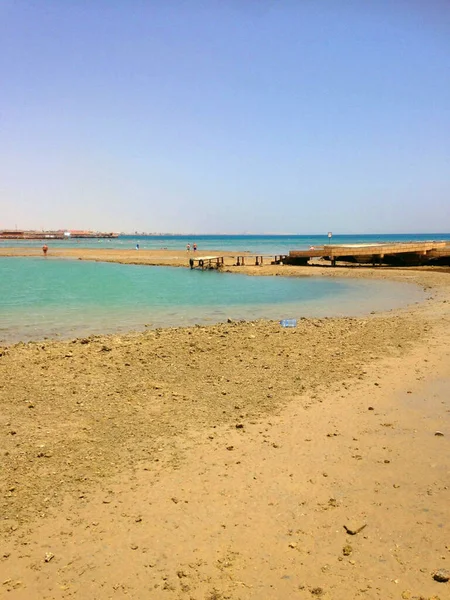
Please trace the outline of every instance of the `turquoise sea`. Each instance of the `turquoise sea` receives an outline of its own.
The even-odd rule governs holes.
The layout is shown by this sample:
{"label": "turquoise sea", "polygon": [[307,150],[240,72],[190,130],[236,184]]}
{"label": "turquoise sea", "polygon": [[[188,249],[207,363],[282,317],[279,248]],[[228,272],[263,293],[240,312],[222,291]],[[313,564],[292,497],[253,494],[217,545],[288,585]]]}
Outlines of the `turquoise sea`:
{"label": "turquoise sea", "polygon": [[0,275],[4,290],[0,297],[0,342],[8,343],[17,341],[59,336],[67,338],[88,334],[140,330],[148,326],[176,326],[220,322],[228,318],[251,320],[262,318],[280,319],[313,316],[356,315],[403,306],[424,299],[424,292],[417,286],[393,282],[324,278],[254,277],[238,274],[191,270],[179,268],[114,264],[38,257],[40,258],[0,258]]}
{"label": "turquoise sea", "polygon": [[[51,240],[46,242],[51,247],[76,247],[134,248],[138,242],[141,249],[157,249],[166,248],[170,250],[185,249],[187,243],[197,243],[200,252],[206,250],[243,251],[266,255],[285,254],[294,249],[306,249],[310,247],[330,243],[326,232],[322,235],[167,235],[121,235],[118,239],[66,240]],[[450,240],[450,233],[432,233],[418,234],[381,234],[359,235],[333,235],[330,242],[334,244],[367,243],[402,241]],[[42,241],[18,241],[0,240],[0,247],[15,246],[42,246]]]}

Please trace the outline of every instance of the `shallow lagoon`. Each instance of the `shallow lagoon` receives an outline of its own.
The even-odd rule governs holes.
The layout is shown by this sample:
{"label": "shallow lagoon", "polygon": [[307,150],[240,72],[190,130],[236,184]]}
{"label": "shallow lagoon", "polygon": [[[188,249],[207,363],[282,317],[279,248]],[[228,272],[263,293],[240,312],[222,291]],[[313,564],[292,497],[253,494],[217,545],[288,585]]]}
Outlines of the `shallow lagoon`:
{"label": "shallow lagoon", "polygon": [[9,342],[59,336],[64,337],[141,329],[147,326],[178,326],[219,322],[228,318],[251,320],[262,318],[272,319],[335,316],[355,316],[404,306],[424,299],[425,293],[418,286],[388,281],[371,281],[321,277],[258,277],[212,271],[193,271],[182,268],[128,265],[36,258],[0,258],[0,275],[4,291],[0,298],[0,341]]}

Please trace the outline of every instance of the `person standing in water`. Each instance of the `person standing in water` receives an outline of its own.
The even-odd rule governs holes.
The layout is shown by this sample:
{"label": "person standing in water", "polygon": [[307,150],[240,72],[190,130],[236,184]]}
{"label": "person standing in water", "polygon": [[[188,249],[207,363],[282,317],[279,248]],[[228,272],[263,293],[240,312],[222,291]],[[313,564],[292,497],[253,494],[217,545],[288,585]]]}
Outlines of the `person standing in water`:
{"label": "person standing in water", "polygon": [[196,252],[197,250],[197,245],[195,242],[193,245],[193,251]]}
{"label": "person standing in water", "polygon": [[187,253],[188,252],[190,252],[191,247],[189,242],[186,246]]}
{"label": "person standing in water", "polygon": [[42,248],[43,253],[46,258],[46,255],[47,257],[48,247],[45,243]]}

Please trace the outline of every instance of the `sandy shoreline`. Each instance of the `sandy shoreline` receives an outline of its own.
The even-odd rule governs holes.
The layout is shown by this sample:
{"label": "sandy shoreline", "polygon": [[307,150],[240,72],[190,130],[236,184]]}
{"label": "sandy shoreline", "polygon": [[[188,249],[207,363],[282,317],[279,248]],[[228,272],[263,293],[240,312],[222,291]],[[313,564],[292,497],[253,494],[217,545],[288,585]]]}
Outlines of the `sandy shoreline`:
{"label": "sandy shoreline", "polygon": [[[440,271],[414,270],[269,267],[228,268],[251,274],[315,275],[393,278],[420,284],[430,291],[428,301],[393,313],[362,318],[302,319],[294,330],[283,330],[274,322],[237,323],[151,331],[139,335],[97,336],[75,341],[20,344],[0,350],[1,516],[0,598],[102,598],[274,599],[319,597],[336,600],[358,598],[447,597],[450,585],[432,579],[433,569],[450,568],[448,508],[450,504],[450,275]],[[124,262],[148,261],[142,264],[186,264],[186,254],[126,251],[52,250],[52,256]],[[347,535],[343,526],[367,527],[355,536]],[[45,563],[46,552],[55,555]]]}

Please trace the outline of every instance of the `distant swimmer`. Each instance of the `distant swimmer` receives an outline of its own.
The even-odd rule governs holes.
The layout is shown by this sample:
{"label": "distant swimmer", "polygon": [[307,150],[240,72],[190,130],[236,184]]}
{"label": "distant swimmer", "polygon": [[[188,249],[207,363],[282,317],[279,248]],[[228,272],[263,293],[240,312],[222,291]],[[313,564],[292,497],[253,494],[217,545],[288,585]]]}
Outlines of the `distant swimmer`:
{"label": "distant swimmer", "polygon": [[136,245],[136,250],[139,250],[140,246],[138,242]]}
{"label": "distant swimmer", "polygon": [[48,247],[45,243],[42,248],[42,249],[44,256],[46,256],[48,251]]}

